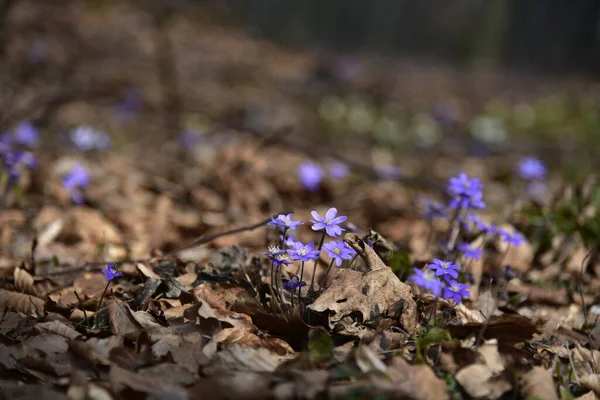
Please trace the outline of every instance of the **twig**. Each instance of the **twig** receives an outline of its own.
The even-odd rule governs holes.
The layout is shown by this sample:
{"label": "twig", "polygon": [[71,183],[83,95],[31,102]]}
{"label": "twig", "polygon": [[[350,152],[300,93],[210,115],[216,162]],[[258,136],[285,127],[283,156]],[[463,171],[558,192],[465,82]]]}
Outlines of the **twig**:
{"label": "twig", "polygon": [[86,327],[90,327],[88,320],[87,313],[83,305],[83,303],[77,291],[74,291],[74,293],[78,301],[79,306],[82,311],[84,315],[84,319]]}
{"label": "twig", "polygon": [[564,346],[565,345],[567,351],[570,364],[573,372],[575,376],[578,387],[580,384],[580,380],[577,372],[575,368],[574,363],[572,358],[570,348],[569,350],[568,340],[565,340]]}

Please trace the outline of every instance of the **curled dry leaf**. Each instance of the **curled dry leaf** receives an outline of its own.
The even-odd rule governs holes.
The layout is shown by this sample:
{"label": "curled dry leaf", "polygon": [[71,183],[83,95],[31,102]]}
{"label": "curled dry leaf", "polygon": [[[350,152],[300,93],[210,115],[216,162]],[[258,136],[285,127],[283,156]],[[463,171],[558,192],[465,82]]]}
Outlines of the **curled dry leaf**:
{"label": "curled dry leaf", "polygon": [[575,347],[572,351],[572,355],[575,372],[579,377],[580,379],[586,376],[591,375],[596,373],[596,368],[600,363],[600,351],[594,350],[590,351],[590,350],[582,346],[578,343],[576,343]]}
{"label": "curled dry leaf", "polygon": [[6,308],[10,310],[30,315],[34,317],[41,317],[44,313],[44,301],[37,297],[21,293],[13,292],[4,289],[0,289],[0,308]]}
{"label": "curled dry leaf", "polygon": [[[404,329],[409,332],[413,331],[417,323],[416,313],[417,311],[410,286],[400,281],[390,268],[385,265],[373,250],[354,234],[347,234],[345,240],[363,259],[371,271],[365,274],[348,269],[342,269],[337,271],[330,286],[308,307],[318,312],[330,311],[329,317],[329,325],[331,329],[338,325],[348,334],[355,335],[360,333],[355,324],[364,324],[374,320],[382,315],[395,314],[393,310],[399,308],[402,312],[400,318]],[[348,317],[359,311],[362,317],[358,322]]]}
{"label": "curled dry leaf", "polygon": [[17,291],[24,293],[34,295],[38,295],[34,286],[34,280],[30,273],[23,268],[19,267],[16,267],[13,274],[14,276],[14,283]]}
{"label": "curled dry leaf", "polygon": [[553,380],[552,373],[541,367],[534,367],[532,370],[522,375],[519,380],[520,384],[520,392],[523,398],[537,398],[547,400],[559,400],[559,398],[554,381]]}
{"label": "curled dry leaf", "polygon": [[51,333],[59,335],[71,340],[73,340],[82,335],[70,327],[56,320],[54,321],[39,323],[35,326],[36,330],[42,333]]}

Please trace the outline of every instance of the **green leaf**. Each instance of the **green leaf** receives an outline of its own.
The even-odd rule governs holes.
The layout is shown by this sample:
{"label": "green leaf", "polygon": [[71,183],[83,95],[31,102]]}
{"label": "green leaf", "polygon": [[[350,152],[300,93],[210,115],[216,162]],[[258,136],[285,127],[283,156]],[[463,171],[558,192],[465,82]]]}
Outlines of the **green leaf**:
{"label": "green leaf", "polygon": [[313,336],[309,344],[309,349],[312,356],[319,360],[324,360],[329,359],[333,357],[333,351],[334,345],[332,340],[328,333],[323,330],[319,330],[317,334]]}

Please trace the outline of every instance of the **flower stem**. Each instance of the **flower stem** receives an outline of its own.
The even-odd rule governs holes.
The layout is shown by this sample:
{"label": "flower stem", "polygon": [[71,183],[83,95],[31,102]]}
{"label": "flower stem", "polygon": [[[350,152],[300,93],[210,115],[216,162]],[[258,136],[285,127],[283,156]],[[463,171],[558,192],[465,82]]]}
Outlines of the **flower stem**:
{"label": "flower stem", "polygon": [[109,280],[106,285],[98,303],[98,304],[95,315],[95,324],[97,328],[98,318],[98,314],[101,307],[102,302],[104,297],[111,282],[110,280]]}
{"label": "flower stem", "polygon": [[327,277],[333,265],[334,261],[335,260],[332,260],[329,265],[327,270],[326,271],[326,272],[321,279],[320,283],[320,287],[323,287],[326,282]]}
{"label": "flower stem", "polygon": [[[304,267],[304,261],[301,262],[300,273],[300,283],[301,285],[303,281]],[[301,290],[302,286],[299,286],[298,289],[298,301],[300,307],[301,305]]]}
{"label": "flower stem", "polygon": [[[311,279],[311,283],[310,290],[312,291],[313,289],[316,271],[317,266],[318,264],[319,258],[316,258],[314,263],[313,270],[313,274]],[[318,248],[317,250],[320,252],[324,242],[326,234],[326,232],[324,231],[321,237]]]}

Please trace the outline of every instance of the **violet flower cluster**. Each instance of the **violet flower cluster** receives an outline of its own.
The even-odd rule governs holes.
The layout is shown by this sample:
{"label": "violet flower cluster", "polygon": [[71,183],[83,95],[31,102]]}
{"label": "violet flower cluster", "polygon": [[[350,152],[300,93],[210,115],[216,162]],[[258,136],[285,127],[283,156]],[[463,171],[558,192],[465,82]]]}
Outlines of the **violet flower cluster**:
{"label": "violet flower cluster", "polygon": [[[304,243],[296,240],[293,235],[288,235],[288,232],[295,231],[303,222],[294,220],[292,214],[281,214],[276,217],[271,217],[271,221],[266,224],[276,227],[281,232],[280,239],[280,246],[270,246],[265,254],[275,267],[292,264],[296,262],[304,263],[318,260],[322,251],[328,255],[333,263],[338,267],[342,265],[343,261],[352,259],[356,254],[340,237],[345,229],[340,225],[347,220],[347,216],[338,216],[337,208],[329,208],[323,217],[316,211],[312,211],[311,230],[322,232],[322,238],[318,246],[313,242]],[[297,288],[306,285],[302,276],[295,275],[285,283],[284,288],[292,291]],[[330,241],[323,243],[326,236],[332,237]]]}
{"label": "violet flower cluster", "polygon": [[545,178],[547,174],[547,169],[540,159],[532,157],[526,157],[521,159],[517,166],[517,175],[526,182],[526,192],[532,197],[540,197],[545,193],[547,189],[545,181]]}
{"label": "violet flower cluster", "polygon": [[413,283],[422,288],[429,291],[436,297],[441,297],[447,300],[452,299],[456,304],[460,304],[463,298],[469,298],[468,285],[459,282],[458,280],[461,267],[457,264],[451,261],[443,261],[435,258],[432,263],[428,264],[424,269],[414,269],[414,274],[409,277],[408,281]]}
{"label": "violet flower cluster", "polygon": [[75,164],[71,170],[67,174],[62,177],[62,184],[64,188],[68,191],[72,200],[76,204],[83,204],[84,200],[82,189],[86,188],[89,184],[90,180],[90,174],[86,167],[81,164]]}
{"label": "violet flower cluster", "polygon": [[[456,219],[464,231],[472,233],[482,233],[490,235],[498,235],[504,242],[513,246],[518,246],[526,240],[519,232],[510,233],[492,224],[485,224],[474,212],[485,208],[486,206],[483,200],[483,190],[484,186],[478,178],[470,178],[466,173],[461,173],[457,176],[449,179],[447,187],[447,193],[450,199],[448,204],[442,204],[427,198],[424,199],[425,209],[423,216],[430,220],[437,219],[446,219],[451,220]],[[483,253],[483,249],[479,248],[474,248],[465,243],[458,243],[455,248],[466,258],[471,258],[475,260],[479,260]]]}
{"label": "violet flower cluster", "polygon": [[17,183],[23,172],[24,167],[32,169],[36,168],[38,164],[36,159],[31,150],[37,146],[39,142],[39,133],[37,129],[34,125],[28,122],[23,122],[15,127],[13,131],[9,133],[0,134],[0,158],[7,175],[7,186],[4,190],[9,189]]}
{"label": "violet flower cluster", "polygon": [[327,176],[336,181],[345,179],[350,173],[350,169],[346,164],[339,162],[334,162],[328,166],[327,170],[323,168],[320,164],[310,161],[305,161],[299,165],[297,173],[300,182],[303,188],[308,191],[315,191],[319,190],[324,179]]}

